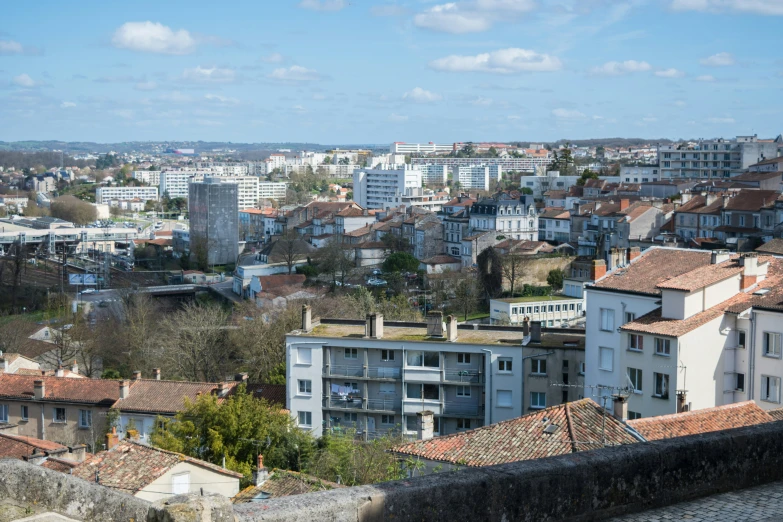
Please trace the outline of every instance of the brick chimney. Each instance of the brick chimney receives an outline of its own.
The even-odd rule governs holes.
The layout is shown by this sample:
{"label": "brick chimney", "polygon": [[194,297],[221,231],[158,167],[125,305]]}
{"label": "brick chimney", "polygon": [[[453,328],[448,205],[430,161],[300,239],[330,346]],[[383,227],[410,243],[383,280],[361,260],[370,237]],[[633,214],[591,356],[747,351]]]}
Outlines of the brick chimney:
{"label": "brick chimney", "polygon": [[628,249],[627,256],[627,262],[629,263],[640,256],[641,255],[641,251],[640,247],[631,247]]}
{"label": "brick chimney", "polygon": [[133,374],[133,379],[134,381],[138,381],[141,380],[142,376],[142,372],[140,371],[134,371]]}
{"label": "brick chimney", "polygon": [[119,442],[119,438],[117,434],[116,427],[112,427],[111,432],[107,433],[105,441],[106,449],[109,450],[116,446]]}
{"label": "brick chimney", "polygon": [[458,335],[457,320],[455,316],[449,315],[446,320],[446,337],[449,342],[456,342]]}
{"label": "brick chimney", "polygon": [[530,341],[534,343],[541,343],[541,321],[531,321],[531,327],[530,334],[531,338]]}
{"label": "brick chimney", "polygon": [[427,336],[434,337],[443,337],[443,313],[439,311],[431,311],[427,313]]}
{"label": "brick chimney", "polygon": [[234,378],[235,382],[246,382],[248,379],[248,374],[246,373],[237,373]]}
{"label": "brick chimney", "polygon": [[34,396],[36,400],[40,400],[44,398],[45,394],[45,384],[43,380],[34,380]]}
{"label": "brick chimney", "polygon": [[743,253],[739,260],[739,264],[744,268],[741,277],[741,290],[744,291],[755,285],[758,281],[759,272],[758,261],[758,254],[754,252]]}
{"label": "brick chimney", "polygon": [[373,313],[366,316],[365,337],[376,339],[383,339],[383,314]]}
{"label": "brick chimney", "polygon": [[606,275],[606,262],[603,260],[593,260],[590,271],[590,279],[595,282]]}
{"label": "brick chimney", "polygon": [[8,365],[7,361],[4,357],[0,357],[0,371],[5,371],[8,369]]}
{"label": "brick chimney", "polygon": [[626,198],[622,198],[621,200],[620,198],[620,211],[626,210],[630,205],[630,200]]}
{"label": "brick chimney", "polygon": [[130,382],[127,380],[120,380],[119,383],[119,398],[121,399],[125,399],[129,396]]}
{"label": "brick chimney", "polygon": [[627,400],[623,397],[619,395],[613,395],[613,416],[618,420],[625,422],[628,420],[628,405]]}
{"label": "brick chimney", "polygon": [[254,475],[255,480],[254,481],[256,487],[260,486],[268,479],[269,475],[267,468],[263,465],[263,455],[259,453],[257,461],[257,469]]}
{"label": "brick chimney", "polygon": [[434,434],[434,415],[432,411],[422,411],[417,413],[417,440],[429,440],[433,438]]}
{"label": "brick chimney", "polygon": [[302,322],[301,329],[305,332],[310,332],[312,329],[312,313],[310,305],[302,305]]}
{"label": "brick chimney", "polygon": [[160,380],[161,378],[161,372],[160,368],[153,368],[153,376],[155,380]]}

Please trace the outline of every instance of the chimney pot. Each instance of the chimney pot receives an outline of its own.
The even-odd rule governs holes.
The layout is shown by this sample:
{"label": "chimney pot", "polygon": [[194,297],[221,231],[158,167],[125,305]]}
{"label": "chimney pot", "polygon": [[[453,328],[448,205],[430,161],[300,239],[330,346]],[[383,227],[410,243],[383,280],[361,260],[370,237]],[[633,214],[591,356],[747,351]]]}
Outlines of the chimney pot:
{"label": "chimney pot", "polygon": [[71,370],[72,373],[77,374],[78,374],[78,364],[76,360],[75,359],[72,363]]}
{"label": "chimney pot", "polygon": [[627,401],[624,397],[617,395],[613,396],[613,403],[614,409],[613,414],[615,418],[625,423],[628,419],[628,405]]}
{"label": "chimney pot", "polygon": [[528,317],[523,318],[523,325],[522,323],[523,329],[523,337],[528,337],[530,334],[530,321]]}
{"label": "chimney pot", "polygon": [[154,368],[153,371],[153,375],[156,381],[161,379],[161,372],[160,368]]}
{"label": "chimney pot", "polygon": [[301,327],[303,331],[308,332],[312,331],[312,313],[310,305],[302,305],[302,325]]}
{"label": "chimney pot", "polygon": [[34,395],[35,399],[40,400],[45,396],[45,384],[43,380],[34,380]]}
{"label": "chimney pot", "polygon": [[430,311],[427,315],[427,335],[430,337],[443,337],[443,313],[439,311]]}
{"label": "chimney pot", "polygon": [[454,315],[448,315],[446,322],[446,328],[447,340],[450,342],[456,342],[458,335],[458,321]]}
{"label": "chimney pot", "polygon": [[255,475],[255,484],[257,487],[262,485],[268,478],[269,474],[263,463],[263,455],[259,453],[257,461],[257,469]]}
{"label": "chimney pot", "polygon": [[106,434],[106,450],[110,450],[118,444],[119,438],[116,431],[116,427],[112,427],[112,431]]}
{"label": "chimney pot", "polygon": [[418,440],[429,440],[433,438],[434,434],[434,412],[426,410],[428,411],[422,411],[417,413],[417,432]]}
{"label": "chimney pot", "polygon": [[128,380],[122,380],[120,381],[119,382],[119,391],[120,399],[124,399],[128,397],[129,393],[130,384]]}
{"label": "chimney pot", "polygon": [[593,260],[591,265],[590,278],[592,281],[596,281],[605,276],[607,271],[606,262],[603,260]]}
{"label": "chimney pot", "polygon": [[134,371],[133,374],[133,380],[136,381],[141,380],[142,376],[142,372],[140,371]]}
{"label": "chimney pot", "polygon": [[58,377],[64,377],[64,369],[61,363],[56,370],[55,372],[55,376]]}

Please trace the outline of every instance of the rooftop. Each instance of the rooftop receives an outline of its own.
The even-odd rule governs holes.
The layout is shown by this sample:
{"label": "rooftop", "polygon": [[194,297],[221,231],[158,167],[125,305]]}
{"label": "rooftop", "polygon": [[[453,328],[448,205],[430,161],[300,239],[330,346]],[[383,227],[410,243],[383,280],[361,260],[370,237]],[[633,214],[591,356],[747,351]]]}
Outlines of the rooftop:
{"label": "rooftop", "polygon": [[[173,414],[184,409],[186,399],[194,403],[200,395],[208,395],[216,393],[218,389],[218,383],[212,383],[142,379],[130,382],[129,395],[124,399],[116,401],[115,407],[123,411],[154,412]],[[226,385],[226,394],[232,390],[238,383],[229,381]],[[111,381],[116,389],[118,388],[117,381]]]}
{"label": "rooftop", "polygon": [[0,375],[0,397],[6,398],[32,400],[34,396],[34,381],[43,381],[45,394],[44,398],[48,401],[74,402],[110,406],[119,399],[119,388],[118,381],[112,380],[90,379],[76,379],[65,377],[59,377],[36,375],[4,374]]}
{"label": "rooftop", "polygon": [[783,239],[775,238],[756,248],[756,252],[765,253],[776,255],[783,255]]}
{"label": "rooftop", "polygon": [[702,266],[681,275],[666,280],[658,284],[657,288],[664,290],[674,290],[690,292],[724,280],[742,272],[743,268],[736,260],[731,260],[716,264],[711,264]]}
{"label": "rooftop", "polygon": [[252,502],[258,498],[276,498],[341,488],[346,486],[323,480],[313,476],[292,471],[280,470],[274,470],[269,479],[260,486],[251,486],[241,491],[232,499],[232,503],[243,503]]}
{"label": "rooftop", "polygon": [[550,296],[531,296],[508,298],[497,299],[493,299],[493,301],[499,301],[507,303],[514,303],[543,302],[552,301],[575,300],[580,300],[582,299],[571,297],[555,295]]}

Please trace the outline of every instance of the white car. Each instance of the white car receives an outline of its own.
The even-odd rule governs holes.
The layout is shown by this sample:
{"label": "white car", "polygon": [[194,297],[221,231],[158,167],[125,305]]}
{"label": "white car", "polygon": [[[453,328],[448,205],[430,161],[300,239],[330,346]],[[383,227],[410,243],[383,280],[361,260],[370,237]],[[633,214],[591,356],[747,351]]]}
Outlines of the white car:
{"label": "white car", "polygon": [[84,295],[85,294],[92,294],[98,292],[94,289],[88,289],[90,288],[83,290],[80,293]]}

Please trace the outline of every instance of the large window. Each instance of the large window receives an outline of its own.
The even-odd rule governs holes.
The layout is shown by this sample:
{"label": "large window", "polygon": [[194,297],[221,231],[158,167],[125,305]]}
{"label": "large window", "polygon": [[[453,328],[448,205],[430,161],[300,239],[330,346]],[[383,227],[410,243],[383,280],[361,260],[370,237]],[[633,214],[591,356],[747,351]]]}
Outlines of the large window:
{"label": "large window", "polygon": [[660,373],[654,373],[654,390],[653,394],[655,397],[667,399],[669,398],[669,375]]}
{"label": "large window", "polygon": [[53,411],[53,422],[58,423],[66,423],[66,412],[65,408],[61,407],[55,407]]}
{"label": "large window", "polygon": [[771,376],[762,375],[761,384],[762,388],[761,393],[761,399],[765,401],[779,403],[780,401],[780,378]]}
{"label": "large window", "polygon": [[642,369],[629,368],[627,369],[628,377],[630,382],[633,387],[634,392],[641,393],[643,389],[643,380],[642,376],[643,374]]}
{"label": "large window", "polygon": [[358,348],[345,348],[344,354],[344,358],[347,359],[358,359]]}
{"label": "large window", "polygon": [[457,356],[457,363],[460,364],[470,364],[471,362],[471,354],[469,353],[458,353]]}
{"label": "large window", "polygon": [[499,372],[511,372],[512,370],[512,359],[510,358],[499,358],[498,361],[498,368]]}
{"label": "large window", "polygon": [[381,424],[384,425],[394,425],[395,423],[395,419],[394,415],[381,415]]}
{"label": "large window", "polygon": [[419,367],[425,367],[438,368],[440,365],[439,356],[439,352],[412,351],[408,351],[406,359],[408,366]]}
{"label": "large window", "polygon": [[531,370],[533,374],[540,375],[546,375],[547,370],[546,369],[546,359],[532,359],[531,362],[532,367]]}
{"label": "large window", "polygon": [[629,334],[629,340],[628,349],[635,351],[643,351],[643,336],[635,334]]}
{"label": "large window", "polygon": [[92,410],[79,410],[79,428],[88,428],[92,427]]}
{"label": "large window", "polygon": [[466,430],[471,429],[471,421],[472,420],[468,419],[459,418],[458,420],[457,418],[457,430]]}
{"label": "large window", "polygon": [[307,365],[311,364],[312,359],[311,358],[311,348],[303,348],[299,347],[301,348],[297,348],[297,364],[307,364]]}
{"label": "large window", "polygon": [[300,427],[312,427],[312,413],[305,411],[300,411],[298,414],[298,423]]}
{"label": "large window", "polygon": [[662,338],[657,338],[656,336],[655,341],[655,354],[658,355],[671,356],[671,340]]}
{"label": "large window", "polygon": [[497,390],[497,407],[512,407],[512,390]]}
{"label": "large window", "polygon": [[546,393],[542,392],[531,392],[530,407],[532,409],[542,409],[546,407]]}
{"label": "large window", "polygon": [[394,361],[394,351],[392,350],[381,350],[381,360],[384,361]]}
{"label": "large window", "polygon": [[431,384],[408,383],[406,386],[407,391],[406,396],[407,398],[418,399],[439,400],[439,385]]}
{"label": "large window", "polygon": [[763,332],[763,355],[769,357],[781,357],[781,333]]}
{"label": "large window", "polygon": [[456,389],[456,396],[459,397],[470,397],[471,395],[471,387],[469,386],[457,386]]}
{"label": "large window", "polygon": [[603,309],[603,307],[600,311],[601,317],[601,330],[606,331],[614,331],[614,309]]}
{"label": "large window", "polygon": [[308,395],[312,394],[312,380],[298,380],[298,388],[299,394]]}
{"label": "large window", "polygon": [[613,348],[601,347],[599,349],[599,369],[607,371],[613,371]]}

